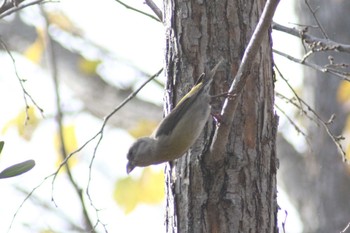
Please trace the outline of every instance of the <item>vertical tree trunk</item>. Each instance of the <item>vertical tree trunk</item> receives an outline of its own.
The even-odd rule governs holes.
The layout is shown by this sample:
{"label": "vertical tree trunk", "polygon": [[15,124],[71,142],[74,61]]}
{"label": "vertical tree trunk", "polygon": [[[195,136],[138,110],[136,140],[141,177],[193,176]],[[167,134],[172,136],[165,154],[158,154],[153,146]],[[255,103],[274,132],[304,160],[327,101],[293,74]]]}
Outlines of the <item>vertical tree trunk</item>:
{"label": "vertical tree trunk", "polygon": [[[226,146],[225,160],[214,164],[206,164],[203,159],[210,144],[215,127],[215,121],[211,118],[201,137],[185,156],[169,164],[167,168],[167,217],[166,222],[167,232],[277,232],[276,173],[275,141],[277,126],[277,118],[273,111],[274,91],[272,68],[271,39],[267,34],[258,53],[234,118],[229,142]],[[201,73],[210,70],[222,56],[227,62],[217,73],[215,84],[212,89],[214,95],[221,94],[227,91],[238,69],[243,53],[261,14],[265,1],[257,1],[249,0],[245,1],[231,0],[202,1],[186,0],[167,0],[164,12],[167,39],[166,44],[167,106],[167,110],[173,107],[179,100],[192,86]],[[212,112],[219,112],[224,98],[214,98]]]}

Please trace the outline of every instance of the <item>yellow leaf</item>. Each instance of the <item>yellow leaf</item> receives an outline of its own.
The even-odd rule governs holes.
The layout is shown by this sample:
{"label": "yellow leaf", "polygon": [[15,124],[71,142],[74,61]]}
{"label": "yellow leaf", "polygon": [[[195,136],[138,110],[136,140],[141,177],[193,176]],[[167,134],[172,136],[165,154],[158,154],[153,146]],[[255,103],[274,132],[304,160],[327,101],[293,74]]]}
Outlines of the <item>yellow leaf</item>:
{"label": "yellow leaf", "polygon": [[50,229],[42,229],[41,228],[40,233],[54,233],[56,232]]}
{"label": "yellow leaf", "polygon": [[140,182],[141,189],[143,190],[140,201],[149,204],[156,204],[161,202],[164,198],[164,175],[163,171],[155,172],[153,172],[149,167],[144,169],[139,182]]}
{"label": "yellow leaf", "polygon": [[96,70],[99,65],[100,65],[101,61],[99,60],[90,60],[83,58],[82,57],[79,61],[78,66],[81,71],[85,74],[88,75],[94,75],[96,74]]}
{"label": "yellow leaf", "polygon": [[[75,126],[71,124],[72,125],[67,125],[63,127],[63,136],[64,140],[65,150],[67,156],[78,148],[78,144],[76,136],[75,127]],[[58,131],[54,137],[54,144],[57,154],[58,157],[57,164],[58,165],[62,163],[63,159],[60,135]],[[77,162],[77,160],[76,156],[74,156],[70,158],[68,162],[70,166],[74,166]]]}
{"label": "yellow leaf", "polygon": [[72,21],[62,12],[58,11],[53,11],[48,13],[48,16],[50,24],[56,25],[58,27],[63,30],[74,34],[78,34],[80,33],[79,31]]}
{"label": "yellow leaf", "polygon": [[26,109],[24,109],[18,113],[18,115],[7,123],[5,125],[2,131],[3,135],[10,127],[16,127],[17,130],[19,135],[24,139],[28,141],[30,140],[34,131],[37,127],[40,121],[40,119],[36,113],[36,111],[34,107],[29,107],[26,112]]}
{"label": "yellow leaf", "polygon": [[130,176],[123,179],[118,180],[115,186],[114,197],[118,205],[119,205],[123,208],[125,213],[129,213],[134,210],[137,205],[142,203],[151,204],[156,204],[161,202],[164,198],[164,175],[162,171],[158,172],[154,172],[149,168],[145,168],[142,173],[140,178],[136,180],[130,177]]}
{"label": "yellow leaf", "polygon": [[23,53],[26,58],[34,62],[35,63],[40,63],[43,55],[44,53],[45,46],[44,41],[44,34],[42,30],[37,29],[37,33],[38,35],[36,39]]}
{"label": "yellow leaf", "polygon": [[154,130],[157,127],[158,123],[154,121],[144,120],[140,120],[134,128],[133,128],[128,131],[134,138],[138,138],[146,136],[149,136]]}
{"label": "yellow leaf", "polygon": [[137,205],[139,201],[139,197],[140,189],[138,182],[129,176],[123,179],[117,181],[114,192],[114,198],[119,205],[123,208],[126,214],[131,212]]}
{"label": "yellow leaf", "polygon": [[346,102],[350,100],[350,82],[346,81],[342,81],[339,86],[337,93],[337,100],[341,103],[342,103]]}

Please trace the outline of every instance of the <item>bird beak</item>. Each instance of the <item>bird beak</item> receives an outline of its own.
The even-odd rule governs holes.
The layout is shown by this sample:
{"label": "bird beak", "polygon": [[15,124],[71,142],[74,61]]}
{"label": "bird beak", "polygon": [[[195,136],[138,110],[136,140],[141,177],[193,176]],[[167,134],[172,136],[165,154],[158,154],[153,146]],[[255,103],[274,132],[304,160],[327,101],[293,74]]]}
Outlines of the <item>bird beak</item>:
{"label": "bird beak", "polygon": [[128,175],[135,167],[135,164],[134,166],[130,160],[127,164],[126,169]]}

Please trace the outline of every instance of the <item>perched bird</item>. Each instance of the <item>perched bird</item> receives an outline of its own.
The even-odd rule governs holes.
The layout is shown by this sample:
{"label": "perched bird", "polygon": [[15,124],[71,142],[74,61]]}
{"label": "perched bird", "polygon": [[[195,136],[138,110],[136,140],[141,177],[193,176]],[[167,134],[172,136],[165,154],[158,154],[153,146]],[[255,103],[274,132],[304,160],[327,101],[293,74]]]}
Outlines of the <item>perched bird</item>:
{"label": "perched bird", "polygon": [[128,162],[126,167],[128,175],[136,166],[143,167],[154,164],[158,164],[176,159],[182,156],[195,142],[201,133],[207,121],[211,111],[209,90],[217,69],[223,61],[222,58],[218,64],[212,69],[208,75],[204,74],[200,76],[198,84],[193,87],[179,102],[176,106],[160,123],[151,136],[138,139],[131,147],[127,155]]}

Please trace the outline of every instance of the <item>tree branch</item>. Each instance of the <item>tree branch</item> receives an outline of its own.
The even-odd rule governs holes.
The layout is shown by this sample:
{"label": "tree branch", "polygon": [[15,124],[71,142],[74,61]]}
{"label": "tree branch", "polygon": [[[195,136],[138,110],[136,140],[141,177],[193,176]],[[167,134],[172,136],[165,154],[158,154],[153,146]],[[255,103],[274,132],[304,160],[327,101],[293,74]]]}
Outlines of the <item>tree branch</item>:
{"label": "tree branch", "polygon": [[[302,104],[301,108],[293,100],[289,99],[281,94],[277,93],[276,93],[278,97],[280,97],[288,101],[298,108],[301,109],[307,108],[305,109],[312,114],[314,118],[308,118],[311,120],[317,125],[319,126],[320,125],[324,128],[326,132],[337,148],[340,155],[341,155],[343,162],[347,162],[346,153],[342,146],[340,142],[342,140],[344,140],[344,137],[342,135],[338,136],[333,134],[330,129],[329,126],[333,122],[335,118],[334,114],[330,116],[330,117],[327,121],[323,120],[315,110],[301,98],[299,100]],[[304,110],[302,111],[307,114],[308,113]]]}
{"label": "tree branch", "polygon": [[[17,6],[16,6],[11,2],[13,1],[6,1],[4,5],[0,7],[0,19],[1,19],[7,16],[20,10],[33,5],[46,3],[52,1],[38,0],[27,3],[20,4],[26,0],[16,0]],[[21,5],[18,5],[19,4]]]}
{"label": "tree branch", "polygon": [[315,9],[312,9],[311,5],[310,5],[308,0],[305,0],[305,3],[313,16],[314,20],[315,18],[316,23],[318,26],[321,32],[326,39],[330,39],[329,38],[325,31],[323,27],[316,16],[316,13],[318,9],[314,10]]}
{"label": "tree branch", "polygon": [[159,22],[161,22],[160,20],[152,15],[142,11],[130,6],[119,0],[114,0],[117,2],[122,5],[126,8],[128,9],[144,15],[149,17]]}
{"label": "tree branch", "polygon": [[[11,2],[13,1],[10,1],[4,0],[4,3],[1,5],[0,10],[0,18],[2,18],[1,15],[2,17],[2,13],[6,12],[6,11],[15,7],[15,5]],[[24,0],[17,0],[17,4],[21,4],[19,3],[26,1]],[[44,0],[40,0],[42,1]]]}
{"label": "tree branch", "polygon": [[[104,128],[112,116],[121,109],[139,93],[143,88],[143,87],[159,75],[163,70],[164,69],[160,69],[156,74],[152,76],[147,80],[137,89],[133,92],[120,104],[109,114],[108,114],[103,123],[100,130],[91,138],[88,140],[81,146],[76,150],[69,154],[66,158],[59,166],[55,172],[43,178],[43,180],[35,187],[31,190],[21,203],[15,212],[12,218],[8,231],[10,231],[17,216],[20,210],[23,206],[26,201],[33,195],[35,191],[41,187],[48,179],[52,177],[53,178],[52,182],[52,186],[53,186],[58,174],[63,167],[67,163],[70,158],[79,152],[83,150],[86,146],[100,135],[103,133]],[[96,149],[93,156],[95,157]]]}
{"label": "tree branch", "polygon": [[[74,97],[83,102],[82,111],[86,111],[98,118],[101,119],[112,111],[115,107],[116,103],[122,102],[135,88],[131,83],[129,87],[121,88],[111,84],[105,79],[104,75],[96,74],[85,74],[76,64],[80,62],[82,58],[80,54],[84,54],[84,49],[97,51],[98,57],[102,63],[111,61],[116,62],[122,66],[126,66],[134,71],[133,75],[138,82],[142,82],[147,79],[152,75],[145,71],[114,54],[109,51],[102,46],[94,43],[83,36],[78,34],[72,34],[63,30],[52,27],[54,34],[63,33],[70,36],[67,40],[71,41],[69,49],[63,46],[66,40],[60,40],[61,36],[53,37],[55,50],[57,55],[56,59],[60,68],[60,81],[66,86],[74,92]],[[133,101],[118,112],[118,117],[114,117],[109,120],[109,124],[119,128],[130,129],[134,127],[136,122],[138,122],[141,118],[147,121],[160,121],[162,117],[162,108],[155,104],[136,97]],[[33,43],[31,38],[35,38],[36,34],[35,30],[16,18],[14,21],[0,23],[0,30],[1,38],[8,43],[12,50],[20,52],[25,50],[27,45]],[[12,37],[21,37],[20,43],[14,41]],[[156,83],[160,86],[164,85],[155,79],[151,81]],[[143,111],[146,107],[149,111]],[[42,68],[48,71],[47,67]]]}
{"label": "tree branch", "polygon": [[[61,154],[64,161],[67,157],[67,154],[64,135],[63,128],[64,128],[63,123],[63,113],[61,107],[61,102],[59,89],[58,72],[55,52],[52,44],[52,40],[50,35],[48,32],[48,28],[50,23],[47,17],[46,13],[42,7],[41,11],[44,17],[46,25],[46,30],[47,46],[49,54],[49,62],[51,66],[52,77],[54,84],[55,91],[56,103],[57,112],[56,119],[58,126],[59,133],[60,145]],[[74,188],[79,199],[82,209],[85,222],[87,225],[87,231],[94,231],[94,227],[90,218],[88,214],[87,209],[85,205],[84,198],[82,190],[74,179],[73,175],[72,175],[70,167],[68,163],[66,163],[65,166],[68,176],[70,182]],[[51,201],[55,202],[53,196]]]}
{"label": "tree branch", "polygon": [[[31,197],[30,201],[31,201],[33,205],[41,207],[44,211],[53,212],[60,218],[70,225],[69,228],[77,232],[85,232],[86,230],[79,224],[74,222],[74,220],[64,212],[61,210],[56,208],[49,202],[43,199],[41,196],[32,194]],[[28,191],[23,187],[19,185],[15,185],[15,189],[24,195],[27,196],[31,193]],[[29,228],[32,226],[27,226],[29,227],[28,231],[33,232],[33,228]],[[43,229],[39,230],[41,231],[37,230],[36,232],[42,232]]]}
{"label": "tree branch", "polygon": [[5,42],[0,39],[0,43],[10,57],[11,58],[15,74],[18,80],[21,87],[23,93],[23,97],[25,104],[26,117],[25,124],[26,124],[29,119],[29,116],[28,111],[30,107],[28,103],[28,102],[27,98],[31,99],[30,100],[34,105],[40,112],[42,116],[43,117],[44,117],[43,113],[44,111],[37,103],[33,98],[28,92],[25,88],[23,83],[27,80],[25,80],[20,78],[19,74],[18,73],[16,64],[15,60],[7,46]]}
{"label": "tree branch", "polygon": [[332,67],[323,67],[313,63],[311,63],[302,59],[299,59],[287,54],[277,50],[273,49],[273,51],[274,53],[284,57],[292,61],[300,64],[305,65],[323,73],[329,73],[333,75],[342,79],[343,80],[350,81],[349,74],[348,72],[343,72],[336,69],[330,68]]}
{"label": "tree branch", "polygon": [[350,53],[350,45],[346,44],[339,43],[328,39],[324,39],[313,36],[308,33],[305,29],[303,30],[299,30],[294,28],[290,28],[279,24],[274,22],[272,24],[272,29],[284,32],[294,36],[298,37],[308,44],[314,44],[319,46],[320,47],[327,48],[327,50],[339,51],[340,52]]}
{"label": "tree branch", "polygon": [[[91,170],[94,160],[96,156],[97,150],[103,137],[105,127],[112,116],[118,112],[121,109],[140,92],[146,84],[147,84],[160,74],[163,70],[164,69],[161,69],[154,75],[147,80],[137,89],[133,92],[120,104],[110,113],[106,116],[99,131],[92,137],[88,140],[80,147],[76,150],[68,155],[65,159],[59,166],[57,170],[51,175],[49,176],[53,176],[52,185],[53,186],[57,176],[59,172],[62,168],[64,166],[67,164],[69,159],[77,153],[84,149],[88,144],[97,138],[98,138],[98,140],[94,150],[92,158],[90,162],[89,169],[89,176],[88,185],[86,191],[86,193],[89,199],[91,205],[94,209],[98,217],[98,211],[99,211],[95,206],[92,201],[92,198],[89,192],[90,187],[91,175]],[[94,228],[101,222],[98,218]],[[105,224],[102,224],[104,228],[105,228]]]}
{"label": "tree branch", "polygon": [[285,111],[276,104],[275,105],[275,106],[280,112],[281,113],[285,116],[288,121],[294,128],[294,129],[304,137],[308,145],[311,147],[311,144],[308,138],[308,136],[297,124]]}
{"label": "tree branch", "polygon": [[244,53],[241,64],[230,88],[228,92],[228,96],[225,101],[222,110],[220,118],[221,122],[216,129],[214,135],[210,150],[209,156],[206,156],[207,162],[214,161],[223,161],[225,146],[227,144],[228,138],[233,121],[233,118],[237,107],[247,79],[250,73],[251,68],[262,41],[265,36],[267,36],[267,32],[271,24],[273,16],[279,2],[279,0],[268,0],[265,6],[258,23],[251,38],[247,47]]}
{"label": "tree branch", "polygon": [[145,2],[157,16],[161,23],[162,21],[163,23],[163,16],[162,12],[155,3],[151,0],[145,0]]}

